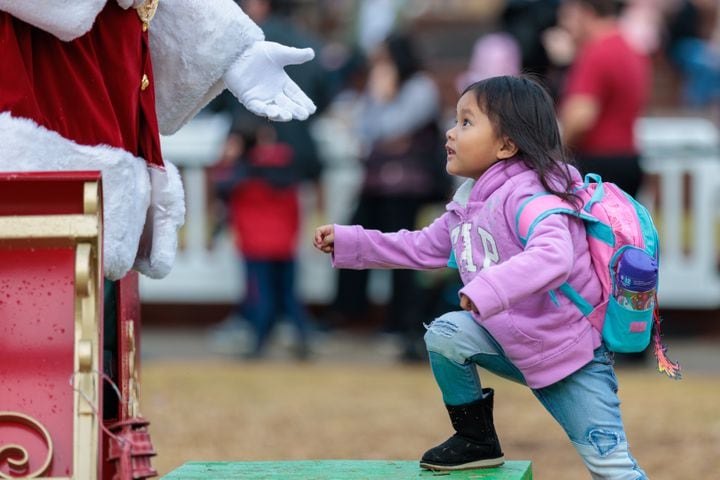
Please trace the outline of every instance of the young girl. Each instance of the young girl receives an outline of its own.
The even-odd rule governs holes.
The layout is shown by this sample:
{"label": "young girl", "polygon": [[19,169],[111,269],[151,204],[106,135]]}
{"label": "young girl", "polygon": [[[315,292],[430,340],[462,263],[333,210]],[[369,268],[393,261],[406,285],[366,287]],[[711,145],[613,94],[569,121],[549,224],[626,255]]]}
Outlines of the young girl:
{"label": "young girl", "polygon": [[537,398],[565,430],[594,479],[632,480],[647,478],[629,452],[619,406],[612,354],[607,351],[599,334],[570,300],[559,293],[554,299],[548,294],[566,281],[591,303],[599,303],[602,288],[591,266],[583,221],[564,215],[550,215],[539,223],[523,249],[516,233],[515,217],[523,201],[544,190],[573,202],[572,183],[582,179],[564,155],[552,102],[546,91],[529,78],[495,77],[470,85],[458,100],[456,125],[447,132],[447,172],[469,178],[456,193],[445,214],[420,231],[379,232],[354,226],[325,225],[317,228],[314,243],[321,250],[331,254],[335,268],[442,268],[450,261],[457,264],[464,286],[459,292],[461,311],[447,313],[430,324],[425,335],[431,366],[456,433],[445,442],[425,452],[419,464],[432,470],[452,470],[502,465],[503,455],[493,424],[493,389],[482,386],[475,365],[530,387]]}

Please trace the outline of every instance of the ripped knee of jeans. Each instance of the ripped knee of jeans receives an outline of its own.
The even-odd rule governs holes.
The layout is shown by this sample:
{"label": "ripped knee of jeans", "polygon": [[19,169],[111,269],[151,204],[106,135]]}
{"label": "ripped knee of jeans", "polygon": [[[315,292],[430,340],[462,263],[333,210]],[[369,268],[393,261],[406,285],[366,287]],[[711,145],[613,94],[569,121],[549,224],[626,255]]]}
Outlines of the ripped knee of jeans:
{"label": "ripped knee of jeans", "polygon": [[459,329],[458,325],[454,322],[442,316],[433,321],[429,326],[426,326],[427,332],[433,334],[437,334],[441,336],[449,338],[453,336]]}
{"label": "ripped knee of jeans", "polygon": [[428,351],[437,353],[449,359],[460,362],[465,360],[460,358],[457,349],[456,335],[460,330],[459,326],[452,320],[441,316],[432,322],[427,328],[424,338],[426,345]]}
{"label": "ripped knee of jeans", "polygon": [[575,447],[580,454],[593,479],[617,478],[643,480],[648,480],[647,476],[629,452],[628,445],[622,433],[617,431],[601,429],[593,429],[588,432],[587,437],[589,444],[582,444],[572,441]]}
{"label": "ripped knee of jeans", "polygon": [[617,432],[609,430],[599,429],[593,429],[588,432],[588,440],[598,455],[605,457],[613,453],[621,443],[623,440],[621,435]]}

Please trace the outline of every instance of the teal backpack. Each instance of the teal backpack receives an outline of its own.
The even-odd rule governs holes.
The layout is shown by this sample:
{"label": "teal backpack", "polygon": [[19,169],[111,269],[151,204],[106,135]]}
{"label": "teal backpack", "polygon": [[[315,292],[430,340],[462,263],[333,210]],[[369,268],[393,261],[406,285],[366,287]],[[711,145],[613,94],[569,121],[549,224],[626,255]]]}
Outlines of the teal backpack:
{"label": "teal backpack", "polygon": [[[523,247],[538,223],[549,215],[560,213],[580,218],[585,222],[592,264],[602,285],[601,303],[593,306],[566,282],[557,289],[571,300],[594,327],[600,332],[609,350],[616,352],[641,352],[650,344],[652,328],[654,324],[654,348],[658,363],[658,370],[672,378],[680,379],[680,366],[666,357],[667,347],[661,343],[660,318],[656,294],[654,298],[653,307],[646,310],[634,310],[620,304],[614,295],[618,286],[616,271],[618,260],[627,249],[638,249],[657,261],[659,257],[658,234],[648,210],[612,182],[603,182],[598,174],[587,174],[582,184],[575,185],[574,193],[582,200],[582,207],[578,209],[558,196],[545,192],[534,195],[522,204],[516,217],[516,230]],[[549,292],[555,303],[557,293],[553,290]]]}

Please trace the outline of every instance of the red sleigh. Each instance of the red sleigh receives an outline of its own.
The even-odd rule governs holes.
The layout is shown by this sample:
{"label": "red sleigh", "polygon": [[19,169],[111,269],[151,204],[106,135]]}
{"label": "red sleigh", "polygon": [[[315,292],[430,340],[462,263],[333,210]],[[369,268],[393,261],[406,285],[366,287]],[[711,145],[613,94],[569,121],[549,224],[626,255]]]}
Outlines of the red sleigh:
{"label": "red sleigh", "polygon": [[[0,174],[0,478],[24,478],[90,480],[119,480],[148,478],[155,475],[149,460],[154,454],[144,421],[138,411],[139,300],[136,274],[128,275],[118,283],[117,349],[111,371],[116,372],[114,380],[103,374],[102,186],[99,172]],[[103,411],[103,382],[117,385],[120,401],[112,411]]]}

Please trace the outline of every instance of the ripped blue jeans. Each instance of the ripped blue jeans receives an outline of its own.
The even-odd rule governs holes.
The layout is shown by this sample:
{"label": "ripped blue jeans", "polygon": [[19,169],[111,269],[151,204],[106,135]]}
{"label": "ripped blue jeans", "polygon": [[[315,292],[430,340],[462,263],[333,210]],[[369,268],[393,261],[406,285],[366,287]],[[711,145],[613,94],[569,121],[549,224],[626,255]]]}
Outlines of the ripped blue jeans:
{"label": "ripped blue jeans", "polygon": [[[603,345],[595,350],[594,359],[579,370],[564,379],[544,388],[533,390],[535,396],[563,428],[581,457],[594,480],[646,480],[647,476],[630,454],[620,411],[620,402],[617,395],[618,385],[614,371],[612,354]],[[476,367],[478,365],[500,376],[525,385],[524,376],[506,356],[502,348],[488,332],[474,320],[468,312],[448,312],[434,321],[428,328],[425,338],[433,374],[442,392],[444,402],[449,405],[459,405],[472,402],[481,398],[482,388]],[[502,403],[496,399],[496,404]]]}

